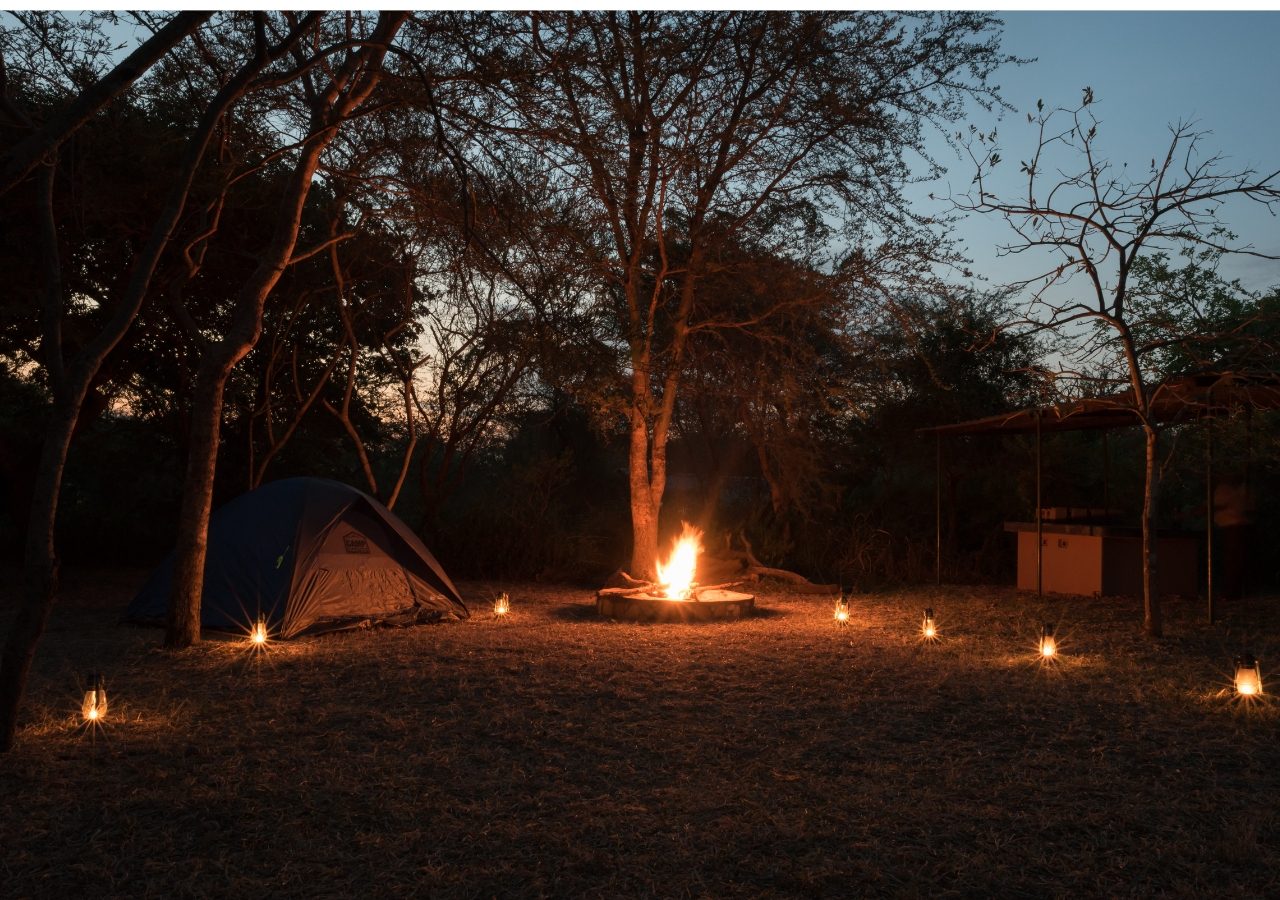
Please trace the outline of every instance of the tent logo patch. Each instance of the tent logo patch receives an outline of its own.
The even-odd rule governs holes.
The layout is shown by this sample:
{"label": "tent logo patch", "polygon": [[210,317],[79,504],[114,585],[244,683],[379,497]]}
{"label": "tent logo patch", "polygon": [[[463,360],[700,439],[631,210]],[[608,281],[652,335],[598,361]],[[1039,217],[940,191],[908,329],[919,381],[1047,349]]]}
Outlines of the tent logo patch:
{"label": "tent logo patch", "polygon": [[352,531],[343,536],[343,541],[345,552],[351,554],[369,554],[369,548],[367,540],[364,536],[356,532]]}

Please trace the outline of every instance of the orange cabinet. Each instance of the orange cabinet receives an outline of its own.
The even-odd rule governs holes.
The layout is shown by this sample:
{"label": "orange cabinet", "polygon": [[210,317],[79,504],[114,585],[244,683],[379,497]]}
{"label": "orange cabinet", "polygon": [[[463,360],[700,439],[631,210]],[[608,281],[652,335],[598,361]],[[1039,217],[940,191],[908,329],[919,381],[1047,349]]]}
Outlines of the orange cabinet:
{"label": "orange cabinet", "polygon": [[[1055,593],[1141,596],[1142,588],[1141,544],[1139,532],[1135,529],[1101,526],[1042,523],[1043,560],[1043,591]],[[1194,595],[1199,591],[1198,561],[1201,539],[1191,534],[1160,534],[1157,539],[1157,584],[1160,593]],[[1017,534],[1017,588],[1036,591],[1036,531],[1034,523],[1008,522],[1004,529]]]}

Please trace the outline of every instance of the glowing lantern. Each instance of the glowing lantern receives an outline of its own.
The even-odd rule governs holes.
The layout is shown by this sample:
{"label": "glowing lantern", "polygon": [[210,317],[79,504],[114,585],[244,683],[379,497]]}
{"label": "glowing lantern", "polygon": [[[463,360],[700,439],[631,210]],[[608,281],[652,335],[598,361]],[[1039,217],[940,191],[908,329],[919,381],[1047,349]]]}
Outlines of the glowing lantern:
{"label": "glowing lantern", "polygon": [[924,612],[922,627],[922,634],[925,639],[933,640],[937,638],[937,627],[935,614],[932,608],[926,608]]}
{"label": "glowing lantern", "polygon": [[102,675],[92,674],[88,678],[89,687],[84,696],[82,703],[82,718],[86,724],[95,724],[106,718],[108,710],[107,696],[103,684]]}
{"label": "glowing lantern", "polygon": [[264,647],[268,640],[268,633],[267,626],[264,619],[260,616],[256,621],[251,630],[249,637],[250,643],[255,647]]}
{"label": "glowing lantern", "polygon": [[500,618],[506,616],[510,611],[510,602],[509,595],[504,592],[497,597],[494,602],[493,612],[495,617]]}
{"label": "glowing lantern", "polygon": [[1249,697],[1262,694],[1263,690],[1259,664],[1255,657],[1247,653],[1235,658],[1235,676],[1234,680],[1237,693],[1241,696]]}
{"label": "glowing lantern", "polygon": [[1042,658],[1047,659],[1055,657],[1057,653],[1056,639],[1053,634],[1053,625],[1050,623],[1045,623],[1042,628],[1039,644],[1039,651]]}
{"label": "glowing lantern", "polygon": [[848,600],[841,596],[835,603],[834,618],[838,626],[842,627],[847,626],[850,618],[850,608]]}

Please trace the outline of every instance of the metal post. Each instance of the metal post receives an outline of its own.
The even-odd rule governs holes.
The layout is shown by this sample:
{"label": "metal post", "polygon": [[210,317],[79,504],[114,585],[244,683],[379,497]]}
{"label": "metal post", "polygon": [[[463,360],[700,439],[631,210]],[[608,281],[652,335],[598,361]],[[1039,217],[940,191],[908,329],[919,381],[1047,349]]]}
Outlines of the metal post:
{"label": "metal post", "polygon": [[1111,506],[1110,493],[1110,486],[1111,460],[1109,448],[1109,432],[1105,430],[1102,431],[1103,453],[1103,457],[1104,517],[1109,519]]}
{"label": "metal post", "polygon": [[[1245,406],[1246,428],[1246,445],[1243,480],[1244,501],[1249,517],[1248,521],[1252,524],[1252,502],[1254,486],[1254,449],[1253,406],[1251,401]],[[1245,559],[1242,563],[1243,570],[1240,574],[1241,602],[1246,601],[1253,586],[1251,569],[1248,563],[1249,557],[1249,548],[1245,547]],[[1251,536],[1252,528],[1246,528],[1245,532],[1246,536]]]}
{"label": "metal post", "polygon": [[1038,409],[1035,416],[1036,426],[1036,507],[1035,511],[1036,537],[1037,593],[1039,599],[1043,599],[1043,539],[1042,516],[1042,445],[1041,416]]}
{"label": "metal post", "polygon": [[935,543],[935,584],[941,586],[942,521],[941,514],[942,474],[941,434],[937,433],[936,438],[936,467],[935,490],[935,516],[936,520]]}
{"label": "metal post", "polygon": [[1206,485],[1206,497],[1205,501],[1206,517],[1206,589],[1208,620],[1211,625],[1215,622],[1215,615],[1213,574],[1214,544],[1213,536],[1214,528],[1214,511],[1213,454],[1212,450],[1213,436],[1211,424],[1206,424],[1206,457],[1205,461],[1206,471],[1205,481]]}
{"label": "metal post", "polygon": [[1253,405],[1245,405],[1246,431],[1246,445],[1244,471],[1243,477],[1246,495],[1251,496],[1249,492],[1252,487],[1254,444],[1253,421]]}

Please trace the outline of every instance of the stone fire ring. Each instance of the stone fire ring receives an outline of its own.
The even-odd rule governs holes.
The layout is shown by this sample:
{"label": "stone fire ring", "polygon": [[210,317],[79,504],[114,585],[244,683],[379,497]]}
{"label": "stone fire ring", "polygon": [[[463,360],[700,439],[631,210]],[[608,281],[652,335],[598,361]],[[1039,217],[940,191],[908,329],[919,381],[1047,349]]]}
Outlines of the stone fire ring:
{"label": "stone fire ring", "polygon": [[695,599],[680,601],[654,596],[642,590],[604,589],[597,593],[596,612],[603,617],[629,621],[662,623],[681,622],[685,623],[736,620],[750,616],[754,608],[754,596],[722,589],[695,590]]}

